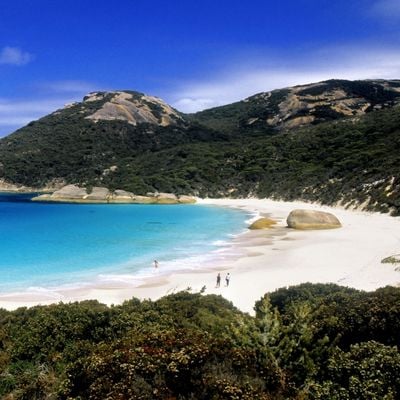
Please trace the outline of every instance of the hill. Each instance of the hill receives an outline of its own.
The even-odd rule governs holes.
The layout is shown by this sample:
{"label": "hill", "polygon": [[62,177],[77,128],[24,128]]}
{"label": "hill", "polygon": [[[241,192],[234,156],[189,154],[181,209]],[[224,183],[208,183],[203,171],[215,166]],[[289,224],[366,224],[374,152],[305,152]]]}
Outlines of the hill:
{"label": "hill", "polygon": [[381,80],[351,81],[341,80],[330,80],[321,82],[259,93],[244,100],[224,106],[210,109],[190,115],[192,119],[212,128],[229,132],[270,132],[294,129],[302,126],[335,120],[345,117],[360,116],[372,111],[392,107],[400,102],[400,81],[396,80],[389,81]]}
{"label": "hill", "polygon": [[[0,141],[0,178],[7,182],[38,188],[49,186],[61,186],[68,183],[76,183],[86,186],[103,183],[113,188],[113,172],[121,166],[126,167],[126,160],[148,153],[153,153],[166,148],[192,142],[217,139],[217,133],[203,127],[199,128],[196,124],[188,124],[178,112],[159,99],[136,92],[128,91],[90,93],[82,102],[70,104],[45,117],[31,123]],[[121,189],[127,188],[126,182]]]}
{"label": "hill", "polygon": [[181,114],[159,99],[130,91],[100,92],[90,94],[81,102],[70,105],[28,125],[0,141],[0,181],[37,188],[75,184],[87,187],[104,186],[112,190],[121,189],[140,194],[151,192],[169,192],[214,197],[240,197],[253,196],[320,201],[329,204],[340,203],[374,210],[400,212],[400,108],[398,104],[400,93],[400,83],[396,81],[343,81],[334,80],[260,94],[241,102],[191,115]]}

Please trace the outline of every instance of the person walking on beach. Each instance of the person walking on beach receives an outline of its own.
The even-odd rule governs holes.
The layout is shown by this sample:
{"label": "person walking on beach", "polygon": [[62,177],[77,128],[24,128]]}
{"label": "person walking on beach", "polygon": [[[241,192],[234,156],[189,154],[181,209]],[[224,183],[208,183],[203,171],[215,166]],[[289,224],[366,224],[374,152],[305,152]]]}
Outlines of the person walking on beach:
{"label": "person walking on beach", "polygon": [[158,261],[156,260],[154,260],[154,268],[156,268],[157,269],[159,265]]}
{"label": "person walking on beach", "polygon": [[220,273],[218,273],[216,283],[216,288],[219,288],[220,287],[221,277]]}
{"label": "person walking on beach", "polygon": [[230,281],[230,273],[227,273],[225,280],[226,281],[226,285],[228,288]]}

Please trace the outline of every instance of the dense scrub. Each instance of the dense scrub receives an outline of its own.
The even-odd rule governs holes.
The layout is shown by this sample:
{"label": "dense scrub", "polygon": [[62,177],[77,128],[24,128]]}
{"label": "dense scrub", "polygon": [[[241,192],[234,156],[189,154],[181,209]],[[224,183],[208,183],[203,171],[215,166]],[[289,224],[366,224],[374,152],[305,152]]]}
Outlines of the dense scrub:
{"label": "dense scrub", "polygon": [[400,361],[398,328],[400,323],[400,289],[389,287],[368,293],[331,285],[304,284],[267,294],[255,304],[256,317],[241,313],[221,297],[183,292],[168,296],[154,302],[133,299],[120,306],[107,307],[95,301],[19,309],[12,312],[0,310],[0,396],[5,399],[206,399],[395,399],[400,397]]}
{"label": "dense scrub", "polygon": [[109,185],[124,186],[133,191],[154,190],[195,194],[204,197],[243,197],[252,195],[290,200],[301,199],[331,204],[341,201],[346,204],[364,203],[367,209],[386,212],[391,211],[398,214],[400,209],[400,108],[395,108],[372,113],[358,120],[344,120],[319,125],[292,132],[273,135],[260,135],[232,138],[216,142],[208,141],[180,145],[125,160],[109,181]]}

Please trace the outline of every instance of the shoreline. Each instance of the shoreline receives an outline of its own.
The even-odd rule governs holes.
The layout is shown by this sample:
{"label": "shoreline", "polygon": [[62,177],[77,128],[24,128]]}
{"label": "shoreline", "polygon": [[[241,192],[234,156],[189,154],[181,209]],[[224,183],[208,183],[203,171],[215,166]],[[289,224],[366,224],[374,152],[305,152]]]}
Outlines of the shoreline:
{"label": "shoreline", "polygon": [[[239,208],[254,215],[267,216],[279,221],[273,229],[249,231],[232,238],[229,247],[221,251],[222,258],[195,270],[185,269],[183,264],[181,270],[163,274],[161,262],[159,273],[143,279],[138,285],[131,281],[124,280],[97,282],[79,287],[68,287],[45,290],[36,289],[17,294],[0,294],[0,306],[9,310],[24,306],[96,299],[105,304],[119,304],[133,297],[155,300],[165,295],[189,288],[196,293],[206,286],[205,294],[220,294],[243,311],[251,313],[255,302],[267,292],[283,287],[306,282],[321,283],[332,283],[364,290],[371,290],[388,285],[398,286],[400,282],[400,272],[396,271],[396,265],[380,263],[382,259],[400,252],[400,218],[382,214],[347,210],[303,202],[287,202],[264,199],[199,199],[197,204]],[[327,211],[337,216],[342,223],[342,228],[329,230],[297,231],[286,227],[286,217],[294,208],[300,208]],[[220,288],[215,287],[216,276],[219,271],[222,277],[222,284]],[[225,275],[229,272],[231,276],[229,287],[225,287]]]}

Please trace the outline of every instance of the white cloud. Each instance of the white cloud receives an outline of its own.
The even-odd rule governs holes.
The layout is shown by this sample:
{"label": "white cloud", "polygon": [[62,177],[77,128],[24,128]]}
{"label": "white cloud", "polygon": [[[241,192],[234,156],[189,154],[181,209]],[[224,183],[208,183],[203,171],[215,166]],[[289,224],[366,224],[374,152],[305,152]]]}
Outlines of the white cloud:
{"label": "white cloud", "polygon": [[19,66],[27,64],[33,60],[33,55],[20,49],[16,47],[11,47],[7,46],[0,50],[0,64],[4,64],[13,65]]}
{"label": "white cloud", "polygon": [[34,120],[35,120],[63,106],[67,101],[64,99],[42,100],[36,100],[22,101],[6,99],[0,99],[0,138],[10,133]]}
{"label": "white cloud", "polygon": [[42,89],[52,92],[59,93],[70,93],[74,94],[75,93],[84,94],[88,93],[92,91],[99,90],[98,86],[90,82],[78,80],[61,80],[63,81],[47,82],[36,85]]}
{"label": "white cloud", "polygon": [[195,111],[213,107],[216,105],[215,99],[211,98],[191,97],[185,97],[179,99],[175,101],[173,105],[176,109],[181,110],[185,110],[185,112],[195,112]]}
{"label": "white cloud", "polygon": [[398,0],[377,0],[372,6],[371,10],[371,14],[375,16],[389,18],[391,19],[396,18],[400,18],[400,1]]}
{"label": "white cloud", "polygon": [[64,106],[64,104],[70,101],[71,99],[59,98],[57,99],[50,99],[22,101],[5,99],[0,99],[0,127],[6,127],[11,126],[16,127],[20,127],[49,113]]}
{"label": "white cloud", "polygon": [[257,93],[285,87],[336,78],[353,80],[360,79],[400,79],[400,49],[393,48],[385,49],[369,46],[361,47],[353,47],[331,48],[318,51],[311,54],[303,54],[301,60],[289,59],[274,60],[273,66],[269,60],[268,66],[264,68],[238,65],[234,68],[230,67],[228,71],[220,71],[213,79],[206,81],[198,81],[184,82],[177,88],[164,96],[179,110],[185,112],[192,112],[237,101]]}
{"label": "white cloud", "polygon": [[92,91],[99,90],[95,84],[89,82],[77,80],[64,80],[60,81],[35,83],[29,87],[39,98],[34,98],[31,94],[27,96],[25,100],[0,98],[0,137],[8,134],[34,120],[36,120],[62,107],[66,104],[76,101],[80,101],[85,94]]}

